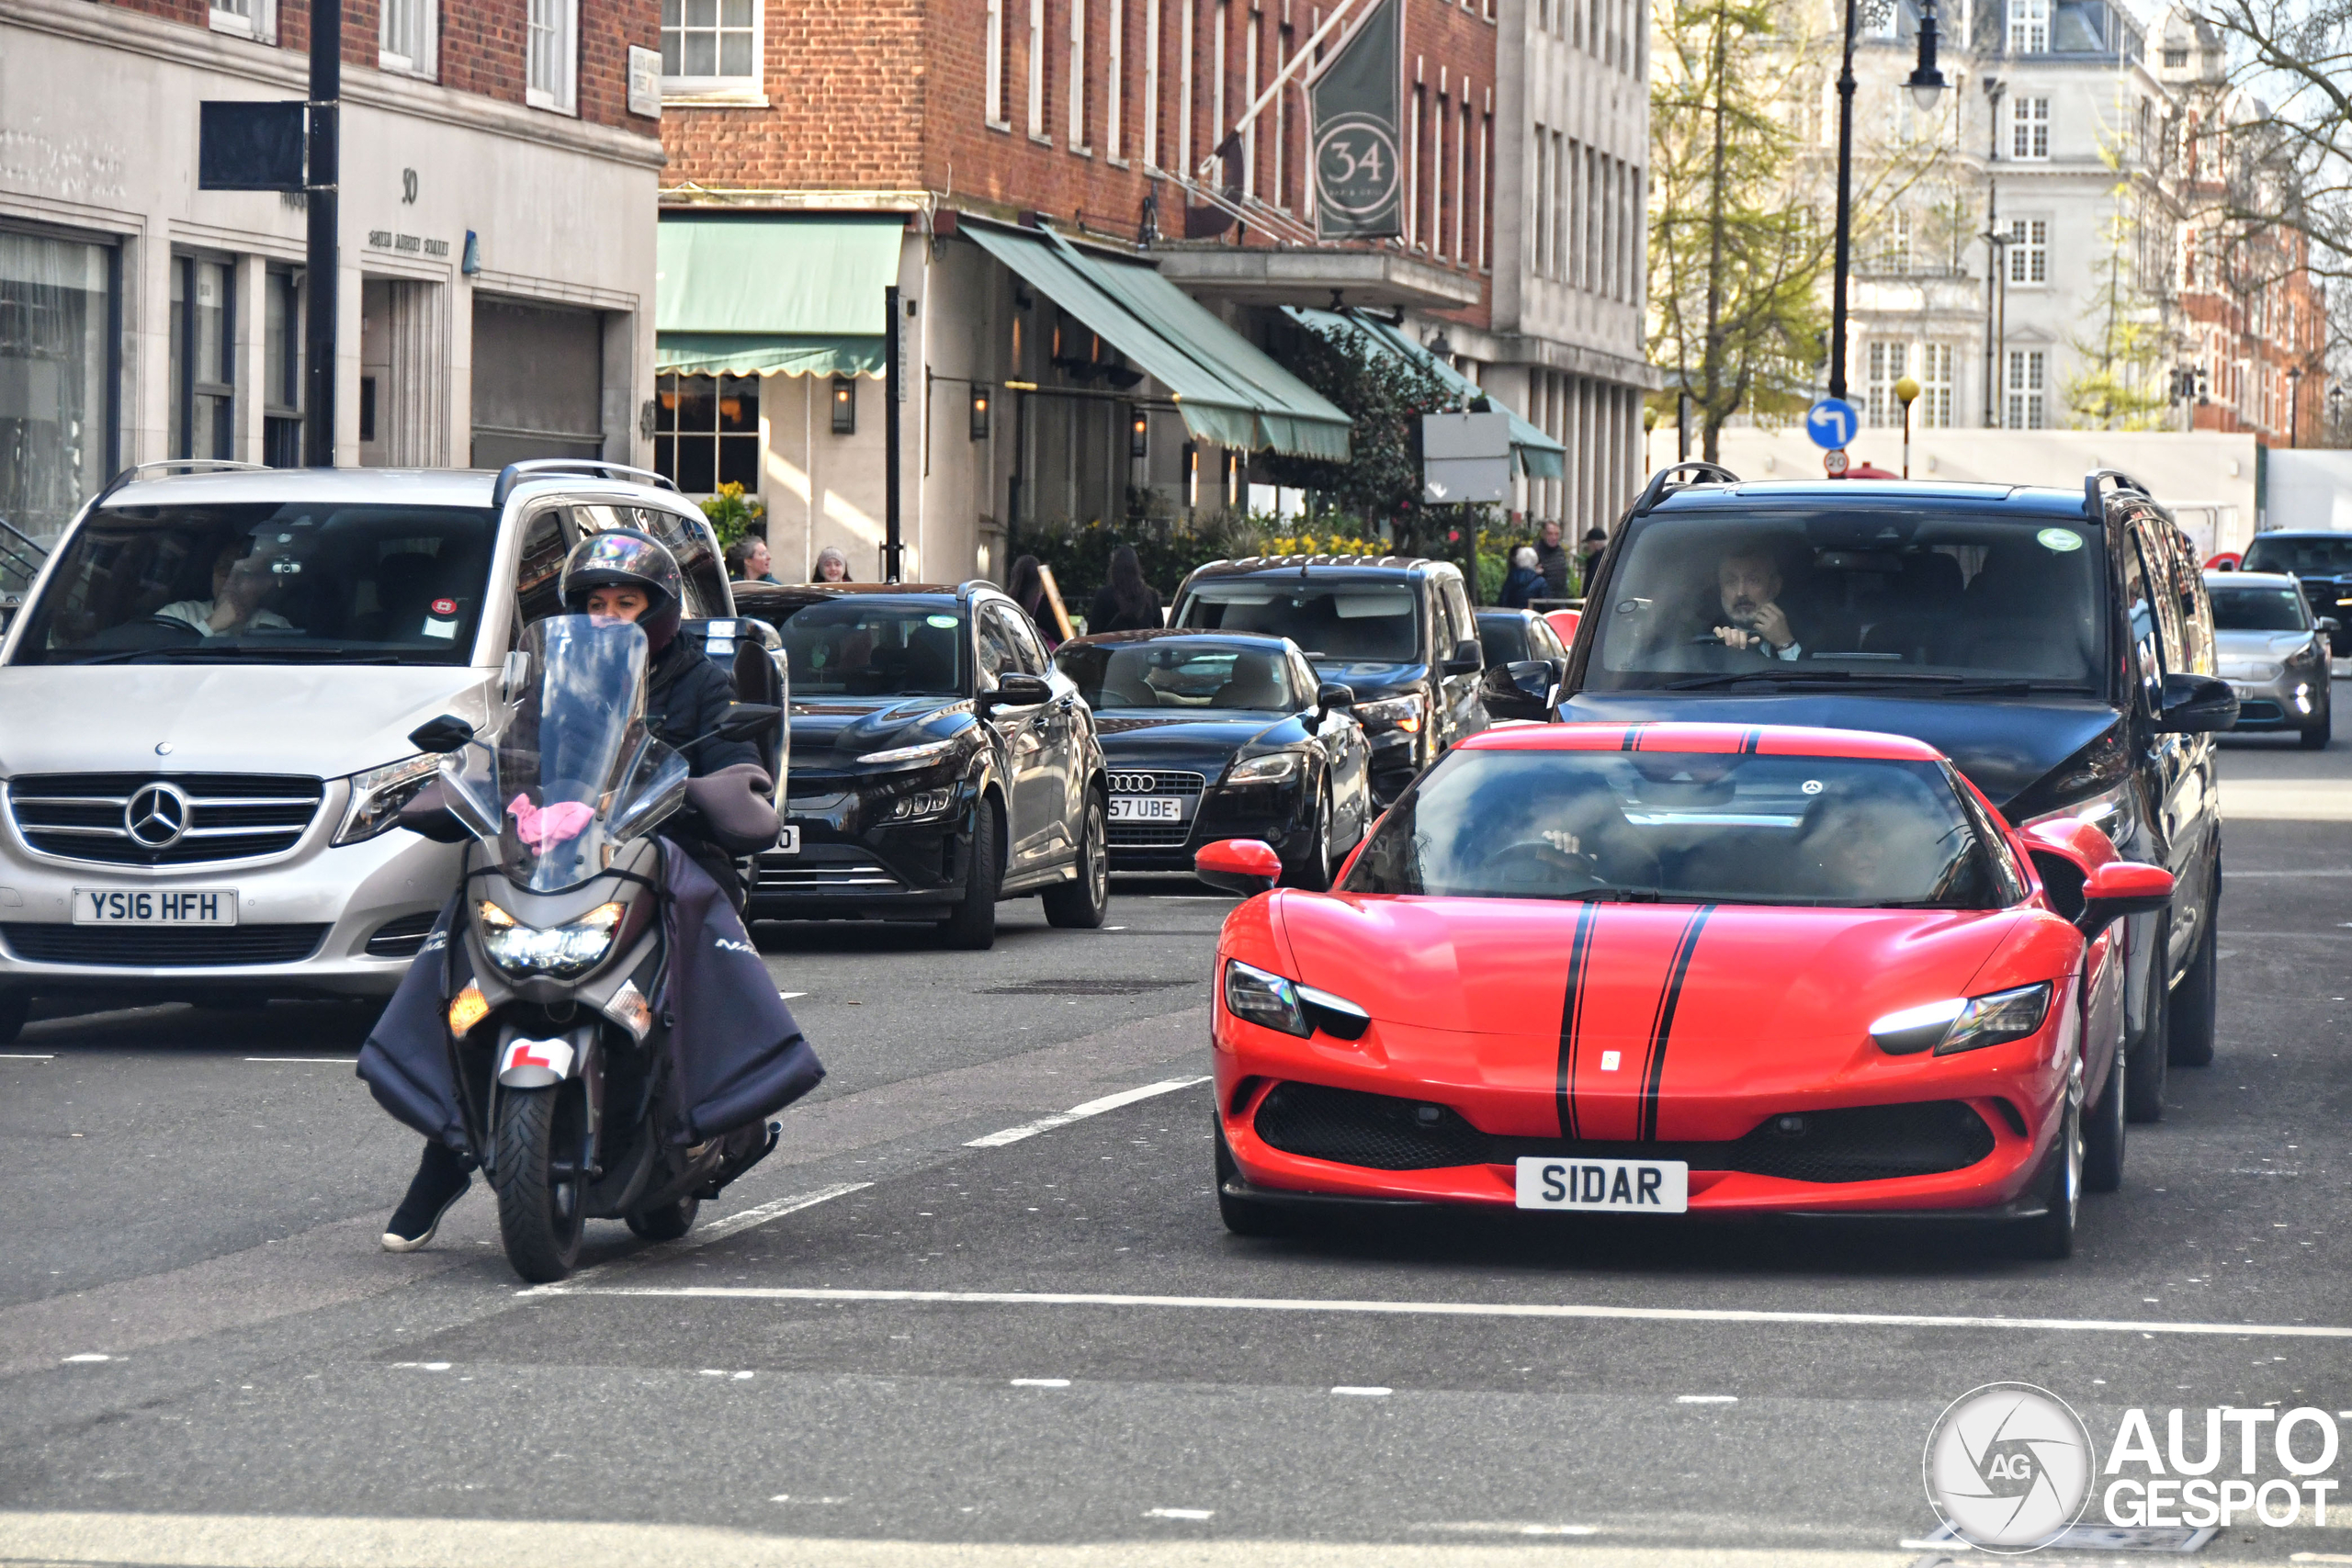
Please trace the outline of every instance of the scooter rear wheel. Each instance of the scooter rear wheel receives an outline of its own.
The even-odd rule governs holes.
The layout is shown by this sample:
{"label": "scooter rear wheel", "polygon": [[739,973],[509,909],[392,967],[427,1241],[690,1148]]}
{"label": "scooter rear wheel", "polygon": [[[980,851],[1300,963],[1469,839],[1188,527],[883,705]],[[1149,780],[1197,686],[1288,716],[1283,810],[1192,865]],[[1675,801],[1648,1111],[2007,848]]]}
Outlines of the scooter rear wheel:
{"label": "scooter rear wheel", "polygon": [[582,1085],[576,1079],[541,1089],[501,1089],[498,1101],[495,1161],[492,1182],[497,1196],[501,1235],[510,1263],[521,1277],[531,1283],[550,1283],[567,1277],[578,1260],[584,1222],[580,1163],[584,1150],[584,1111]]}

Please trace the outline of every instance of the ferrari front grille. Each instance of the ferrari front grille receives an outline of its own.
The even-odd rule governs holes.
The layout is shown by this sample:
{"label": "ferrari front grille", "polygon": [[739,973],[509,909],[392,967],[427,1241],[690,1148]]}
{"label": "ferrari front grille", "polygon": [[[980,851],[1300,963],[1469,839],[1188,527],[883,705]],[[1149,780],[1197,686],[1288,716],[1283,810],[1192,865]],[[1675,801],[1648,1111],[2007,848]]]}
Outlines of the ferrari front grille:
{"label": "ferrari front grille", "polygon": [[1994,1152],[1995,1134],[1966,1102],[1951,1100],[1833,1110],[1767,1118],[1744,1138],[1722,1141],[1645,1142],[1501,1137],[1480,1132],[1450,1106],[1306,1084],[1283,1083],[1268,1094],[1252,1120],[1256,1134],[1272,1148],[1298,1156],[1370,1168],[1397,1170],[1514,1163],[1520,1157],[1626,1157],[1681,1160],[1696,1170],[1741,1172],[1807,1182],[1834,1184],[1940,1174],[1969,1168]]}

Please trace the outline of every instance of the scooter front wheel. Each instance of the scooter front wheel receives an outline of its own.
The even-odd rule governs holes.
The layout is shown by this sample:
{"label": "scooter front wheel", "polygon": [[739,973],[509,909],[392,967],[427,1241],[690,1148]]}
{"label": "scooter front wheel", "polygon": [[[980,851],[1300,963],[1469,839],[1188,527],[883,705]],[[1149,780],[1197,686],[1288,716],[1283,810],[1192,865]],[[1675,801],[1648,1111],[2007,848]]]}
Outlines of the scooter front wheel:
{"label": "scooter front wheel", "polygon": [[501,1235],[511,1264],[521,1277],[531,1283],[549,1283],[566,1278],[577,1262],[583,1227],[582,1160],[585,1145],[585,1118],[582,1083],[572,1080],[542,1089],[501,1090],[498,1103],[493,1186],[497,1194]]}

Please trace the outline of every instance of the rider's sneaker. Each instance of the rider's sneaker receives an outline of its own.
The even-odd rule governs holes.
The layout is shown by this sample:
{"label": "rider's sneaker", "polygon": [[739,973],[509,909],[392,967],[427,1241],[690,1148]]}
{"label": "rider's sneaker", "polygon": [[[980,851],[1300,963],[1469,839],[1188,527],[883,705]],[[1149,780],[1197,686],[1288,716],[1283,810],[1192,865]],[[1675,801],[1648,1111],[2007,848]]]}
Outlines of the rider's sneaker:
{"label": "rider's sneaker", "polygon": [[470,1175],[439,1145],[430,1145],[402,1201],[391,1218],[380,1240],[384,1250],[399,1253],[418,1251],[431,1243],[445,1214],[470,1186]]}

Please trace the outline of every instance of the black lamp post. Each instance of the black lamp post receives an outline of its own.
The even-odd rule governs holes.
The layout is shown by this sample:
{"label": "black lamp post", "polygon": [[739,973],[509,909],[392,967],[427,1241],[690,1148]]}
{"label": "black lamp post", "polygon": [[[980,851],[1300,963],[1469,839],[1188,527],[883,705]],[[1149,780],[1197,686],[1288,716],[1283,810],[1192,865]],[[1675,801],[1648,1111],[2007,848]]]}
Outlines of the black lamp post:
{"label": "black lamp post", "polygon": [[[1845,0],[1842,64],[1838,85],[1840,105],[1829,394],[1841,400],[1847,396],[1846,355],[1851,239],[1851,175],[1854,98],[1858,85],[1853,70],[1858,9],[1861,0]],[[1935,0],[1920,0],[1917,65],[1905,84],[1922,115],[1931,111],[1947,84],[1937,64],[1939,32]],[[1882,0],[1886,5],[1899,5],[1901,0]]]}

